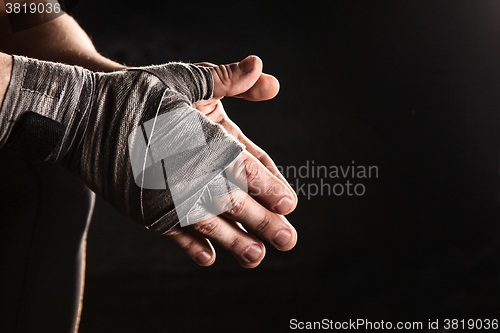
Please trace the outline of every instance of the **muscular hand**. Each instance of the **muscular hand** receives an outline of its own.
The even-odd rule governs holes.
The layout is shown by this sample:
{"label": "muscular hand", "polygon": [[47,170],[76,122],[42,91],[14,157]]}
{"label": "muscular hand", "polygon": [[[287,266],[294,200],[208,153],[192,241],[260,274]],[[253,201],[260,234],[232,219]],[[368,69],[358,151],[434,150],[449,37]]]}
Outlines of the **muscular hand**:
{"label": "muscular hand", "polygon": [[[277,92],[278,84],[275,79],[261,73],[261,61],[255,57],[250,57],[240,63],[223,66],[206,64],[209,68],[177,63],[137,68],[108,74],[96,73],[76,67],[21,57],[13,57],[11,78],[1,112],[5,116],[0,119],[0,144],[25,157],[58,163],[78,177],[90,188],[130,220],[158,233],[167,234],[201,265],[210,265],[215,259],[214,251],[206,237],[219,243],[234,254],[243,267],[256,267],[263,258],[265,249],[258,239],[245,232],[245,228],[282,250],[290,250],[296,243],[296,232],[282,215],[289,213],[296,204],[296,197],[267,155],[245,137],[224,113],[220,99],[224,96],[233,96],[256,100],[272,98]],[[210,187],[218,172],[227,169],[228,180],[237,186],[223,197],[222,215],[198,215],[196,200],[201,199],[200,204],[208,203],[211,197],[217,205],[221,192]],[[208,147],[202,150],[190,144],[193,149],[179,151],[194,133],[189,130],[199,128]],[[188,228],[176,228],[184,218],[191,220],[191,212],[197,216],[192,222],[201,221]],[[210,118],[212,122],[191,107],[192,102]],[[185,162],[167,157],[180,153]],[[209,195],[205,201],[202,197],[207,190]],[[248,193],[235,188],[249,189]],[[244,152],[241,142],[248,148]]]}
{"label": "muscular hand", "polygon": [[171,239],[190,257],[201,266],[210,266],[215,260],[215,251],[210,242],[214,241],[233,254],[242,267],[251,268],[258,266],[265,255],[265,246],[255,235],[283,251],[291,250],[297,242],[297,232],[283,215],[290,213],[298,203],[296,195],[268,155],[244,135],[234,122],[229,119],[220,100],[226,96],[242,98],[252,101],[259,101],[271,99],[278,93],[279,83],[274,77],[262,73],[262,62],[257,56],[250,56],[238,63],[217,66],[209,63],[196,64],[210,67],[214,80],[213,99],[196,102],[195,107],[213,121],[221,125],[231,134],[247,147],[235,168],[244,168],[248,184],[248,194],[240,190],[230,193],[232,208],[222,215],[215,216],[187,227],[171,231],[165,234]]}

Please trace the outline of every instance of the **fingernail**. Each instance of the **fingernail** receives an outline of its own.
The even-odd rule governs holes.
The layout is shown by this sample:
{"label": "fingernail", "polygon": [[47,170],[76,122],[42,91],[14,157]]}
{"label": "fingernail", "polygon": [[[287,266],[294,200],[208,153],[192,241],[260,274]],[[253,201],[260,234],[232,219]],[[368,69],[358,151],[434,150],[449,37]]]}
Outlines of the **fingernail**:
{"label": "fingernail", "polygon": [[281,247],[284,246],[288,244],[291,238],[291,232],[285,229],[283,229],[279,231],[273,239],[273,242],[277,245]]}
{"label": "fingernail", "polygon": [[290,211],[293,207],[293,201],[288,197],[283,197],[279,202],[274,208],[275,212],[276,212],[279,214],[284,214]]}
{"label": "fingernail", "polygon": [[251,72],[254,66],[255,58],[256,57],[250,56],[239,62],[239,64],[238,65],[242,71],[246,73]]}
{"label": "fingernail", "polygon": [[203,264],[207,264],[211,261],[211,257],[212,258],[210,254],[206,252],[202,252],[196,257],[196,261],[200,264],[205,265]]}
{"label": "fingernail", "polygon": [[251,262],[255,261],[259,259],[262,253],[262,252],[261,248],[257,245],[252,245],[248,247],[243,254],[243,257],[250,262]]}

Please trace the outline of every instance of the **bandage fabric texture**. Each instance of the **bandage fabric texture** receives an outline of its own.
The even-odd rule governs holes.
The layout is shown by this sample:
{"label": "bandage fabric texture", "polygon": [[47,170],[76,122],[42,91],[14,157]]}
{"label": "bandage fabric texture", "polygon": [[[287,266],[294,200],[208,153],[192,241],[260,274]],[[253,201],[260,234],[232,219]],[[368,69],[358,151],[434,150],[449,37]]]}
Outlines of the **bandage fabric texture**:
{"label": "bandage fabric texture", "polygon": [[[213,97],[213,77],[208,68],[182,63],[171,63],[155,66],[141,67],[110,73],[97,73],[78,67],[17,56],[13,56],[13,66],[11,78],[0,113],[0,148],[4,147],[30,159],[58,163],[68,170],[130,220],[162,234],[176,227],[191,214],[203,217],[199,212],[200,201],[225,187],[231,192],[235,187],[224,179],[224,171],[241,153],[244,147],[221,127],[192,107],[195,102]],[[164,186],[146,186],[143,174],[152,175],[159,170],[163,173]],[[161,157],[151,161],[152,141],[157,143],[154,148],[161,151]],[[143,162],[143,173],[133,171],[133,160]],[[142,144],[146,149],[131,149]],[[130,156],[138,152],[144,157]],[[143,132],[144,136],[130,134]]]}

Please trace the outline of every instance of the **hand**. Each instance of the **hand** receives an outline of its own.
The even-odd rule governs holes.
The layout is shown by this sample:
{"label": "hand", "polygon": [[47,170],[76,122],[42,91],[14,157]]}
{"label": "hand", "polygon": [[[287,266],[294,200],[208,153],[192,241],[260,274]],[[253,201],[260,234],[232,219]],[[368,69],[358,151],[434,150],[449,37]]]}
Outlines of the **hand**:
{"label": "hand", "polygon": [[279,250],[286,251],[294,247],[297,240],[297,232],[284,216],[295,209],[297,202],[297,196],[286,180],[280,173],[271,158],[260,148],[248,139],[227,115],[220,100],[226,96],[242,98],[252,101],[261,101],[271,99],[278,93],[280,83],[272,76],[262,73],[262,62],[257,56],[250,56],[238,63],[217,66],[209,63],[200,63],[196,65],[210,67],[214,80],[213,98],[195,103],[195,107],[213,121],[221,125],[231,134],[246,146],[246,151],[242,153],[239,166],[245,170],[248,184],[249,194],[239,190],[231,193],[231,201],[233,208],[222,214],[180,229],[174,230],[166,234],[173,241],[190,257],[201,266],[210,266],[215,260],[215,251],[209,240],[217,242],[225,249],[231,252],[243,267],[250,268],[257,267],[265,255],[265,247],[261,241],[245,231],[250,231],[269,242]]}

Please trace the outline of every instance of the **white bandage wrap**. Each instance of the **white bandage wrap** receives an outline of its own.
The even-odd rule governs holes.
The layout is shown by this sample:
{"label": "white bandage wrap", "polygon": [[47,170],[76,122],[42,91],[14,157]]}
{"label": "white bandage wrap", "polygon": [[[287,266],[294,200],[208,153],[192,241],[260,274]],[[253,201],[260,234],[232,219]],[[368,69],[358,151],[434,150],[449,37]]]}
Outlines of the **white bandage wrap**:
{"label": "white bandage wrap", "polygon": [[212,97],[213,81],[210,70],[189,64],[177,63],[139,68],[111,73],[96,73],[77,67],[14,56],[12,77],[0,114],[0,148],[4,146],[24,156],[58,163],[69,170],[130,220],[162,234],[177,226],[185,226],[225,211],[231,207],[229,193],[239,188],[228,180],[227,169],[240,155],[244,147],[221,127],[192,107],[193,102]]}
{"label": "white bandage wrap", "polygon": [[[134,178],[137,185],[143,189],[160,190],[169,189],[180,221],[180,225],[184,226],[198,222],[212,215],[219,215],[232,207],[229,198],[229,193],[239,188],[228,180],[224,172],[227,165],[222,161],[234,161],[240,152],[236,150],[232,150],[233,140],[228,141],[226,137],[216,137],[212,139],[204,132],[201,120],[204,116],[191,107],[181,107],[158,116],[144,123],[138,128],[132,131],[128,138],[129,152]],[[197,199],[196,204],[192,206],[184,206],[183,203],[193,199]],[[203,189],[198,188],[199,183],[208,184]],[[213,154],[217,151],[223,152],[223,154]]]}

